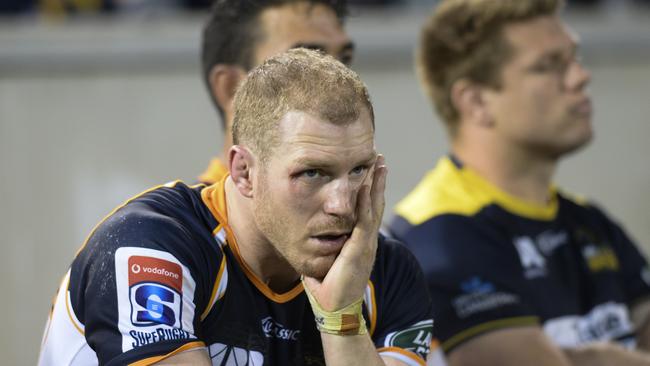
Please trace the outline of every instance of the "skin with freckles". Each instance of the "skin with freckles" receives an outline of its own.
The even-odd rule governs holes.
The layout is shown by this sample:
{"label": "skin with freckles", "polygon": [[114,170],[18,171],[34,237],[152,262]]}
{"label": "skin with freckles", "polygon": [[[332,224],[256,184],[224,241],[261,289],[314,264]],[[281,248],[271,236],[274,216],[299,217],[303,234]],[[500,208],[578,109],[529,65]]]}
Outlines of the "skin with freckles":
{"label": "skin with freckles", "polygon": [[377,156],[374,147],[374,133],[369,116],[364,112],[357,121],[339,125],[318,121],[316,117],[304,112],[291,111],[279,123],[280,141],[269,159],[258,171],[255,185],[259,187],[253,197],[253,210],[259,233],[278,252],[274,262],[285,261],[290,265],[275,269],[290,273],[287,277],[297,279],[300,274],[320,279],[324,278],[343,247],[350,237],[357,221],[357,203],[360,190],[370,176]]}

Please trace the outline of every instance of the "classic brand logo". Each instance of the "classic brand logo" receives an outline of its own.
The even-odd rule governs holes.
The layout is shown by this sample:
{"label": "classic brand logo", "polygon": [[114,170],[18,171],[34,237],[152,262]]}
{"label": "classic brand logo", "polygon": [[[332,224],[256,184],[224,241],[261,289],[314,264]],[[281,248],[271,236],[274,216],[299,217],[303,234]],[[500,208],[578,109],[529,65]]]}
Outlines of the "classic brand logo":
{"label": "classic brand logo", "polygon": [[149,326],[157,324],[163,324],[175,327],[182,328],[180,319],[182,304],[182,271],[180,265],[163,259],[143,256],[131,256],[128,260],[129,271],[128,276],[128,284],[130,289],[131,315],[132,324],[138,326]]}
{"label": "classic brand logo", "polygon": [[288,329],[270,317],[265,317],[267,318],[262,319],[262,328],[266,337],[269,338],[276,338],[284,340],[290,340],[297,341],[301,330],[294,330]]}

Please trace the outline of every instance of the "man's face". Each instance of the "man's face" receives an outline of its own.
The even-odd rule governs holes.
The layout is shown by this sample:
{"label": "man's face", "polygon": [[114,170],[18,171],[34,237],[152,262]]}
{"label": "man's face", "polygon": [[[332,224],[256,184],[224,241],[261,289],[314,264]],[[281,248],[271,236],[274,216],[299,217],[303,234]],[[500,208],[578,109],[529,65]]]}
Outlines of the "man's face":
{"label": "man's face", "polygon": [[552,158],[557,158],[584,145],[592,137],[591,122],[591,100],[586,88],[591,76],[582,66],[576,57],[576,40],[556,16],[547,16],[509,25],[504,30],[504,37],[510,43],[513,53],[512,58],[502,68],[502,89],[487,92],[486,101],[497,132],[502,143],[519,145],[519,147]]}
{"label": "man's face", "polygon": [[259,18],[262,34],[261,41],[257,44],[254,55],[254,64],[258,65],[269,58],[292,48],[301,47],[321,50],[340,60],[345,64],[349,65],[353,57],[354,46],[338,20],[334,11],[326,5],[318,4],[311,4],[307,2],[298,2],[267,8],[260,14]]}
{"label": "man's face", "polygon": [[377,155],[374,149],[374,132],[368,112],[361,113],[359,119],[349,124],[336,125],[303,112],[293,111],[285,115],[279,124],[279,144],[271,153],[264,165],[256,175],[253,199],[255,220],[261,232],[298,273],[318,278],[324,277],[350,235],[357,221],[356,209],[358,192],[373,166]]}

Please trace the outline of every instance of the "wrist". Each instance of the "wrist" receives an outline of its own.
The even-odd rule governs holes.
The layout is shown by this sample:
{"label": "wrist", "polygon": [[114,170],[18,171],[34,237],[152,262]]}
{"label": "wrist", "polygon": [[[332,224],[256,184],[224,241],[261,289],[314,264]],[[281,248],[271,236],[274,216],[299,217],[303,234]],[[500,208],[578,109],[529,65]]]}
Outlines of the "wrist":
{"label": "wrist", "polygon": [[340,309],[330,311],[323,309],[304,282],[303,287],[311,306],[315,319],[316,326],[321,333],[345,336],[367,334],[367,330],[365,322],[362,312],[363,297]]}

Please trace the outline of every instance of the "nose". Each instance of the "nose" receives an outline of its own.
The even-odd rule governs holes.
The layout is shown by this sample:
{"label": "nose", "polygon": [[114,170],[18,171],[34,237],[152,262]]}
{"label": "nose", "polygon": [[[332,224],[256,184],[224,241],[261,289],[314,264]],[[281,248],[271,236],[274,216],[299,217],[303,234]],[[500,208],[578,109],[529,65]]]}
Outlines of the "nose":
{"label": "nose", "polygon": [[331,182],[325,193],[324,211],[329,215],[344,217],[353,217],[356,206],[356,198],[358,190],[358,187],[347,180],[342,179]]}
{"label": "nose", "polygon": [[566,87],[568,90],[577,91],[584,89],[588,85],[591,80],[591,73],[577,60],[571,64],[571,65],[565,79]]}

